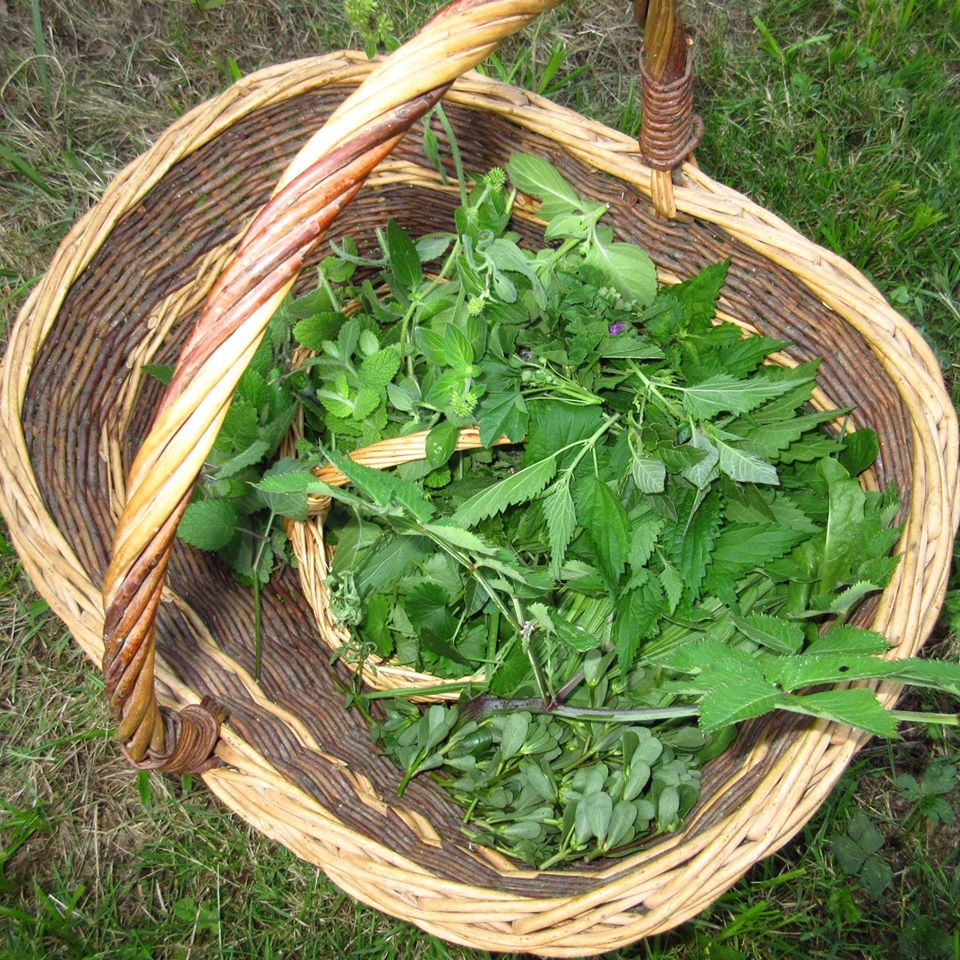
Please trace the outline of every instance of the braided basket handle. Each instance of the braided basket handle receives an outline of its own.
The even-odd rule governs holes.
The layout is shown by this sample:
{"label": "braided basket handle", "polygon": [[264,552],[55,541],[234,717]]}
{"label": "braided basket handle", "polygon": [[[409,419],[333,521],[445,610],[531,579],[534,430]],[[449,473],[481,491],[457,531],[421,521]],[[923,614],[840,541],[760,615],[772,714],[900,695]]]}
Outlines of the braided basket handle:
{"label": "braided basket handle", "polygon": [[[149,432],[129,471],[126,500],[114,537],[112,557],[102,585],[105,615],[103,668],[110,705],[118,722],[116,735],[133,765],[176,773],[204,771],[211,764],[223,714],[209,699],[175,713],[159,707],[155,686],[155,619],[177,528],[198,475],[220,429],[235,388],[261,340],[268,321],[290,289],[309,254],[379,162],[388,155],[410,127],[440,100],[450,84],[493,52],[500,42],[561,0],[455,0],[427,24],[419,34],[378,65],[299,152],[283,174],[272,197],[248,227],[237,250],[213,288],[182,351],[173,378],[164,395]],[[656,0],[658,10],[673,3]]]}

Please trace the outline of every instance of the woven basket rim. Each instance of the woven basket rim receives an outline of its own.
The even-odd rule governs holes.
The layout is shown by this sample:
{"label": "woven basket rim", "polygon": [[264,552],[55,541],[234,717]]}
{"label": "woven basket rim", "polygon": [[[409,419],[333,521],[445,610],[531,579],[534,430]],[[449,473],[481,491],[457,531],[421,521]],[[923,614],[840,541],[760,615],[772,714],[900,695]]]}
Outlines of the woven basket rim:
{"label": "woven basket rim", "polygon": [[[609,879],[582,896],[543,900],[506,895],[436,878],[380,843],[359,837],[283,776],[226,725],[218,755],[227,766],[203,774],[208,787],[237,814],[302,857],[320,864],[336,883],[362,901],[453,941],[493,950],[530,950],[553,956],[577,956],[609,950],[670,927],[703,909],[752,865],[794,836],[823,800],[855,751],[868,737],[818,722],[796,738],[763,785],[768,797],[761,816],[731,815],[693,849],[685,848],[683,832],[647,859],[643,852],[591,876]],[[324,85],[357,83],[371,68],[364,54],[347,51],[271,67],[250,75],[171,124],[149,151],[126,167],[61,243],[49,271],[20,311],[0,372],[0,440],[9,454],[0,460],[0,505],[30,578],[91,659],[100,661],[103,614],[100,593],[45,509],[28,456],[21,422],[22,404],[34,358],[52,328],[68,290],[121,218],[179,161],[255,109]],[[957,422],[931,349],[855,267],[803,237],[776,216],[688,164],[675,198],[681,212],[718,226],[772,262],[784,266],[877,349],[913,414],[918,490],[933,472],[942,497],[925,503],[922,518],[912,511],[907,527],[915,556],[900,564],[897,581],[922,584],[901,619],[909,620],[913,639],[904,636],[903,653],[912,653],[932,627],[945,589],[952,537],[958,521]],[[648,193],[651,172],[640,162],[635,141],[542,98],[471,73],[455,84],[447,99],[468,108],[493,114],[559,142],[569,154]],[[199,696],[158,661],[161,695],[170,704],[196,703]],[[726,870],[713,874],[677,912],[670,899],[723,852]],[[665,864],[685,864],[665,884],[649,885]],[[887,589],[877,612],[878,621],[892,619]],[[888,702],[896,697],[896,687],[883,683],[880,695]],[[772,801],[787,795],[800,800],[785,810]]]}

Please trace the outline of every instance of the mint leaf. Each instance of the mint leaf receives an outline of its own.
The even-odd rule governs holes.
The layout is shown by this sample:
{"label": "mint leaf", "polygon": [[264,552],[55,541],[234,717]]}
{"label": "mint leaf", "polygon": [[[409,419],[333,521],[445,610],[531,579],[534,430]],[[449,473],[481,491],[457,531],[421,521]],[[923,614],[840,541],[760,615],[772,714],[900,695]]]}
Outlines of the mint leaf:
{"label": "mint leaf", "polygon": [[539,157],[527,154],[513,154],[506,166],[509,177],[514,186],[520,191],[541,200],[541,216],[548,221],[561,214],[583,210],[581,200],[573,188],[563,177],[553,165]]}
{"label": "mint leaf", "polygon": [[552,457],[533,463],[505,479],[491,485],[461,504],[450,519],[455,525],[469,528],[513,505],[529,501],[538,495],[554,477],[557,469],[556,458]]}
{"label": "mint leaf", "polygon": [[210,500],[192,501],[187,507],[177,529],[178,538],[191,546],[201,550],[210,551],[217,550],[227,545],[233,538],[237,531],[239,516],[235,509],[225,500]]}
{"label": "mint leaf", "polygon": [[378,350],[364,359],[360,367],[359,374],[361,379],[367,386],[378,390],[384,388],[393,380],[400,368],[401,362],[399,350],[395,345]]}
{"label": "mint leaf", "polygon": [[347,318],[342,313],[326,312],[320,312],[306,317],[295,325],[293,329],[294,338],[301,346],[318,353],[322,351],[324,342],[334,340]]}

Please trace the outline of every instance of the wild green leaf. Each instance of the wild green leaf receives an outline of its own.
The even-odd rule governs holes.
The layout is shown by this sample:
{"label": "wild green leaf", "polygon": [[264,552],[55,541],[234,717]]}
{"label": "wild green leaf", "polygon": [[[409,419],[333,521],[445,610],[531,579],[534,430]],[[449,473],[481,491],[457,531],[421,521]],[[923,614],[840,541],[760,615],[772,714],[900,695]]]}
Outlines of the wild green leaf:
{"label": "wild green leaf", "polygon": [[209,551],[216,550],[227,545],[236,534],[239,517],[236,511],[226,500],[201,500],[189,503],[177,528],[177,535],[180,540],[198,549]]}
{"label": "wild green leaf", "polygon": [[585,259],[587,264],[601,271],[609,282],[625,299],[637,302],[641,306],[646,306],[653,302],[657,289],[656,270],[648,254],[634,245],[620,242],[603,243],[597,240],[590,247]]}
{"label": "wild green leaf", "polygon": [[782,704],[784,696],[773,684],[758,679],[743,679],[738,683],[719,687],[706,694],[700,702],[700,727],[705,731],[711,731],[727,725],[768,713]]}
{"label": "wild green leaf", "polygon": [[862,688],[850,688],[802,695],[786,695],[781,705],[782,709],[851,725],[881,736],[897,737],[896,721],[889,712],[881,705],[872,691]]}
{"label": "wild green leaf", "polygon": [[687,413],[696,418],[709,419],[723,412],[746,413],[766,400],[780,396],[793,386],[791,382],[756,376],[748,380],[739,380],[725,373],[720,373],[697,385],[681,388],[684,407]]}
{"label": "wild green leaf", "polygon": [[605,482],[595,476],[591,476],[584,481],[581,496],[577,498],[577,513],[594,549],[596,560],[606,577],[611,587],[617,582],[625,567],[630,539],[630,528],[628,518],[620,501]]}
{"label": "wild green leaf", "polygon": [[480,432],[480,441],[483,446],[489,446],[502,436],[506,435],[512,442],[521,442],[526,434],[528,416],[526,403],[521,395],[515,391],[509,393],[490,393],[482,399],[479,410],[478,425]]}
{"label": "wild green leaf", "polygon": [[718,438],[717,445],[719,452],[719,467],[720,471],[735,481],[779,485],[779,479],[776,468],[753,453],[730,445]]}
{"label": "wild green leaf", "polygon": [[741,617],[733,616],[733,622],[738,630],[751,640],[777,653],[786,654],[796,654],[801,648],[804,641],[804,633],[801,627],[794,623],[775,616],[755,613]]}
{"label": "wild green leaf", "polygon": [[390,220],[387,225],[386,238],[388,256],[391,269],[399,285],[407,291],[411,291],[417,287],[423,278],[422,268],[416,246],[404,229],[395,220]]}
{"label": "wild green leaf", "polygon": [[537,496],[555,476],[557,468],[556,457],[552,457],[533,463],[510,476],[491,485],[461,504],[450,519],[455,525],[469,528],[513,505],[526,502]]}
{"label": "wild green leaf", "polygon": [[669,292],[682,306],[688,323],[691,329],[706,329],[715,314],[719,293],[724,284],[731,261],[727,260],[703,269],[691,278],[671,287]]}
{"label": "wild green leaf", "polygon": [[300,345],[315,352],[322,351],[324,342],[334,340],[346,320],[345,316],[338,312],[319,312],[307,316],[296,324],[293,329],[294,337]]}
{"label": "wild green leaf", "polygon": [[551,566],[555,576],[563,563],[567,549],[576,528],[576,512],[568,480],[562,480],[554,486],[552,492],[543,500],[543,509],[548,531],[551,559]]}
{"label": "wild green leaf", "polygon": [[366,386],[379,390],[386,387],[393,379],[399,370],[401,362],[399,349],[393,345],[376,351],[364,359],[360,367],[359,376]]}
{"label": "wild green leaf", "polygon": [[644,493],[659,493],[664,490],[666,479],[666,466],[662,461],[646,457],[635,455],[631,461],[631,475],[638,489]]}
{"label": "wild green leaf", "polygon": [[851,477],[856,477],[873,464],[879,452],[879,440],[874,430],[866,428],[858,430],[846,435],[843,442],[843,449],[839,457],[840,464],[847,470]]}
{"label": "wild green leaf", "polygon": [[448,421],[442,421],[431,429],[426,438],[425,445],[426,459],[431,466],[436,467],[444,465],[456,450],[461,429]]}
{"label": "wild green leaf", "polygon": [[573,188],[562,176],[553,165],[539,157],[527,154],[513,154],[506,166],[509,177],[514,186],[520,191],[541,200],[541,216],[548,221],[561,214],[579,211],[583,208],[581,200]]}

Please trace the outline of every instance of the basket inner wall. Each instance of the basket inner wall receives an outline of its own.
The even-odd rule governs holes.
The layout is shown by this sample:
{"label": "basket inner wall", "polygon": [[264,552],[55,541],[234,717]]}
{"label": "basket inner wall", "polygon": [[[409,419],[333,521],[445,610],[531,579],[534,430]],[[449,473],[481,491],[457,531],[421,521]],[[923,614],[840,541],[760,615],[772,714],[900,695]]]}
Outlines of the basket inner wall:
{"label": "basket inner wall", "polygon": [[[332,84],[252,112],[171,169],[138,206],[125,215],[72,288],[36,361],[24,407],[24,429],[45,506],[97,584],[105,568],[113,529],[101,436],[115,426],[131,353],[150,333],[146,319],[165,297],[195,280],[199,263],[208,252],[231,239],[265,200],[288,159],[353,88]],[[611,204],[607,219],[621,239],[639,242],[660,268],[683,278],[728,256],[732,262],[724,295],[724,310],[766,334],[793,342],[790,354],[799,361],[822,355],[821,384],[836,406],[857,406],[859,422],[875,427],[883,443],[877,478],[910,489],[910,418],[892,382],[868,346],[843,320],[816,300],[793,275],[756,254],[714,226],[700,221],[665,223],[650,212],[647,199],[629,184],[596,172],[564,153],[558,144],[492,114],[447,106],[468,168],[483,171],[523,149],[549,156],[582,195]],[[275,714],[255,704],[240,679],[217,663],[180,607],[188,607],[223,651],[252,676],[254,659],[252,598],[214,558],[177,546],[167,584],[183,603],[163,603],[158,620],[158,649],[166,661],[198,694],[211,694],[230,707],[230,724],[283,773],[359,833],[380,841],[438,875],[474,885],[544,897],[582,892],[599,882],[586,873],[506,877],[468,851],[458,829],[459,814],[439,789],[414,781],[402,802],[427,816],[442,838],[442,846],[427,843],[392,810],[388,815],[358,801],[355,787],[343,772],[307,746]],[[389,761],[376,755],[359,714],[343,711],[342,676],[331,669],[294,571],[287,570],[264,591],[262,692],[274,703],[298,717],[320,747],[368,777],[384,801],[394,803],[398,773]],[[787,746],[802,717],[761,720],[743,728],[735,746],[705,771],[703,801],[715,796],[708,813],[692,819],[687,833],[703,831],[741,804]],[[393,217],[415,234],[449,228],[454,204],[447,192],[402,182],[365,188],[334,226],[331,239],[350,233],[363,248],[371,243],[375,227]],[[162,388],[146,379],[121,447],[127,465],[144,437]],[[196,314],[183,315],[151,363],[172,363]],[[765,758],[731,788],[729,781],[758,737],[769,741]],[[394,157],[430,170],[416,129],[399,147]],[[520,220],[514,226],[534,246],[542,241],[540,227]]]}

